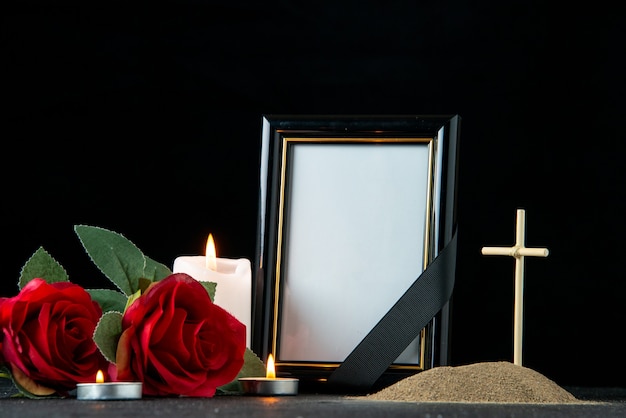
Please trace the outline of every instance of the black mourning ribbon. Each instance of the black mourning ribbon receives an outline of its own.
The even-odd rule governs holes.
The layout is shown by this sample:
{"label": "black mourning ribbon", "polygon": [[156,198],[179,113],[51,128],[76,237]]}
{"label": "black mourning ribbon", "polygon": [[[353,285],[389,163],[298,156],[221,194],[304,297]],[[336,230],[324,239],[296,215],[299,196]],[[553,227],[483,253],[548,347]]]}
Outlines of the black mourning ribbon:
{"label": "black mourning ribbon", "polygon": [[456,230],[451,240],[401,297],[346,358],[329,376],[328,383],[337,390],[346,392],[365,393],[372,388],[375,383],[449,300],[453,291],[456,267],[457,235]]}

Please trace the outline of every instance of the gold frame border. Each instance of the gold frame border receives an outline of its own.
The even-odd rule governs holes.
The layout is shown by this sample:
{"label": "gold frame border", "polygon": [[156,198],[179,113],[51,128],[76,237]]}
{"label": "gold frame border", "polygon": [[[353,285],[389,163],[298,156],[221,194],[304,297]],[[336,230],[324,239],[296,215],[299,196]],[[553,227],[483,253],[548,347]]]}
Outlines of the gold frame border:
{"label": "gold frame border", "polygon": [[[276,356],[277,350],[278,323],[279,317],[282,245],[284,240],[283,231],[285,195],[285,184],[287,168],[288,143],[334,143],[338,144],[353,143],[428,143],[428,161],[426,223],[425,228],[426,232],[424,247],[424,270],[431,260],[432,253],[431,248],[433,216],[433,199],[436,141],[437,137],[311,137],[295,137],[283,136],[282,141],[279,208],[275,279],[271,351],[277,366],[300,367],[308,367],[326,369],[338,367],[341,363],[309,362],[283,362]],[[391,364],[390,369],[395,370],[424,370],[425,356],[426,352],[425,329],[420,331],[420,365]]]}

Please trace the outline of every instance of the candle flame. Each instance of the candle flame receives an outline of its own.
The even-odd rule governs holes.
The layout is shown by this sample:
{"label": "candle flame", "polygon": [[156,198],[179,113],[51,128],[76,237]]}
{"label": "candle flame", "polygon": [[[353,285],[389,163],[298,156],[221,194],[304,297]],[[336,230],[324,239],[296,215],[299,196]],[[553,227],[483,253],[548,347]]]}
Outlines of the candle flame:
{"label": "candle flame", "polygon": [[206,268],[217,272],[217,264],[215,243],[212,234],[209,235],[206,246]]}
{"label": "candle flame", "polygon": [[275,367],[274,359],[272,354],[268,354],[266,378],[270,379],[274,379],[276,378]]}
{"label": "candle flame", "polygon": [[97,374],[96,375],[96,383],[104,383],[104,376],[102,370],[98,370]]}

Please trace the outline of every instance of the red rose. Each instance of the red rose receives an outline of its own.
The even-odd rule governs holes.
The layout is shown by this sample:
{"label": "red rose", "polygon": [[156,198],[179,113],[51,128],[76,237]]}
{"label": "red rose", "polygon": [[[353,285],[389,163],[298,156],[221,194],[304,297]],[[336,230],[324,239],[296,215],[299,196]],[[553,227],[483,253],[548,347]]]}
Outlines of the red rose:
{"label": "red rose", "polygon": [[102,314],[101,308],[82,287],[69,282],[47,283],[42,279],[36,278],[23,287],[17,296],[0,300],[0,361],[9,367],[15,380],[24,388],[35,395],[48,395],[58,392],[62,394],[76,387],[76,383],[93,381],[94,377],[99,369],[106,370],[108,363],[99,350],[92,338],[96,326]]}
{"label": "red rose", "polygon": [[124,314],[122,322],[122,332],[117,349],[117,381],[134,380],[143,382],[143,394],[150,396],[165,396],[176,395],[200,397],[210,397],[214,395],[217,387],[229,383],[237,376],[243,365],[246,346],[246,330],[243,324],[222,308],[212,302],[206,289],[197,281],[185,273],[177,273],[151,285],[141,297],[134,301]]}

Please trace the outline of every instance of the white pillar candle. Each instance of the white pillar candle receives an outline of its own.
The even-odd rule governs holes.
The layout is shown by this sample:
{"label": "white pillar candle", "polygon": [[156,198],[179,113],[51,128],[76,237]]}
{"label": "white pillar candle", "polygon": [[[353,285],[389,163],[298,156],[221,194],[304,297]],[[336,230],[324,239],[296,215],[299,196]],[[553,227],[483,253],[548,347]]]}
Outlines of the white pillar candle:
{"label": "white pillar candle", "polygon": [[197,280],[217,283],[215,294],[214,303],[223,308],[230,313],[246,326],[246,345],[250,349],[251,337],[251,322],[252,288],[251,265],[250,260],[243,258],[238,259],[216,258],[216,270],[207,267],[207,256],[180,256],[175,259],[173,266],[173,273],[185,273]]}

